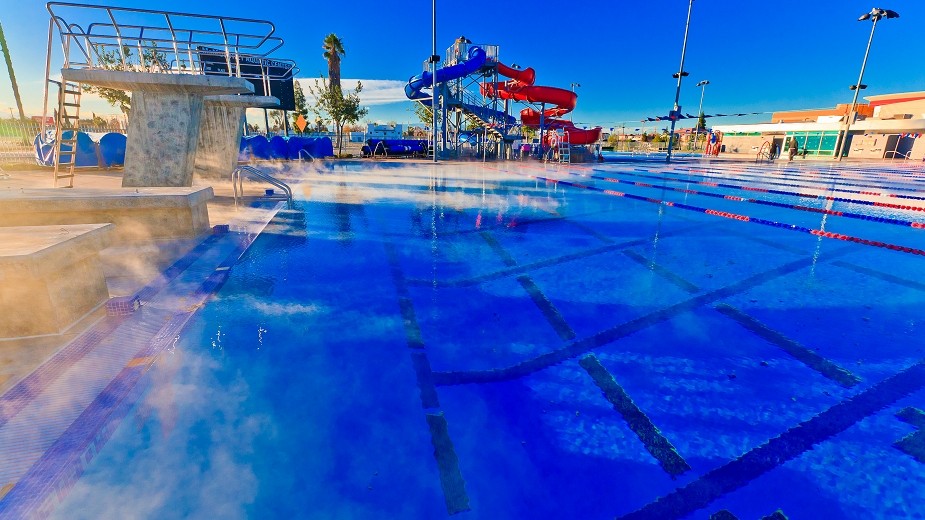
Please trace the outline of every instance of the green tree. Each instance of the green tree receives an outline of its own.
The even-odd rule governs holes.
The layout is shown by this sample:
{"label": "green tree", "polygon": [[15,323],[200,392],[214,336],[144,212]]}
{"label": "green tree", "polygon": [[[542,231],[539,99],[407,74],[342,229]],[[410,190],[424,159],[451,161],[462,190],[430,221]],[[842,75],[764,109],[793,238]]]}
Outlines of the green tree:
{"label": "green tree", "polygon": [[311,107],[312,111],[320,117],[326,117],[333,122],[336,139],[336,145],[339,156],[343,150],[343,139],[344,125],[355,123],[367,115],[369,109],[360,107],[359,94],[362,90],[362,84],[358,81],[355,89],[344,94],[339,87],[333,85],[322,77],[315,81],[315,87],[309,87],[310,93],[315,97],[316,101],[315,105]]}
{"label": "green tree", "polygon": [[[156,49],[156,44],[151,41],[142,51],[138,58],[137,63],[133,63],[134,59],[131,46],[123,46],[122,55],[116,50],[109,51],[102,45],[95,47],[95,54],[99,66],[106,70],[129,71],[164,72],[169,70],[168,60],[164,54]],[[127,117],[131,108],[131,96],[123,90],[91,85],[82,85],[84,92],[95,94],[103,99],[111,105],[119,109]]]}
{"label": "green tree", "polygon": [[696,129],[701,131],[705,129],[706,127],[705,115],[704,112],[701,112],[697,123]]}
{"label": "green tree", "polygon": [[341,58],[345,53],[343,42],[335,33],[330,33],[323,41],[323,47],[324,51],[323,56],[327,61],[328,65],[328,69],[329,87],[341,90],[341,73],[340,66]]}

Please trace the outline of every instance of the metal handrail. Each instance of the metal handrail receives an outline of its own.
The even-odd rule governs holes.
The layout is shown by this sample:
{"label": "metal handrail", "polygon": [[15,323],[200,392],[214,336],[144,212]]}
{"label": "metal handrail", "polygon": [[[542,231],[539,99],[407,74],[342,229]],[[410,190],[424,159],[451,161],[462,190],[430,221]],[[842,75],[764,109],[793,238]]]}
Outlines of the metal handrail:
{"label": "metal handrail", "polygon": [[292,202],[292,190],[286,183],[252,166],[239,166],[232,171],[231,180],[233,187],[235,208],[237,206],[239,197],[243,198],[244,194],[243,185],[243,175],[245,173],[270,184],[282,190],[286,196],[287,203],[291,206]]}
{"label": "metal handrail", "polygon": [[312,163],[316,160],[308,151],[304,149],[300,149],[298,152],[298,158],[301,162],[303,159],[303,155],[308,157]]}
{"label": "metal handrail", "polygon": [[906,160],[908,160],[911,155],[912,151],[913,150],[910,150],[904,153],[901,153],[895,150],[890,150],[885,153],[885,159],[888,154],[893,154],[891,161],[896,159],[898,155],[900,157],[901,157]]}
{"label": "metal handrail", "polygon": [[[138,69],[142,70],[159,69],[164,73],[185,74],[206,74],[202,55],[217,55],[226,68],[219,72],[229,76],[261,79],[266,84],[271,79],[284,79],[297,73],[297,68],[291,60],[268,59],[269,55],[281,47],[285,41],[273,35],[275,27],[272,22],[265,20],[85,4],[66,2],[49,2],[46,7],[51,16],[51,24],[57,27],[65,53],[63,68],[104,68],[102,54],[110,50],[127,70]],[[115,15],[127,13],[136,18],[140,15],[153,15],[165,21],[156,25],[120,24]],[[85,30],[79,23],[69,23],[56,12],[76,13],[88,12],[103,19],[87,24]],[[241,62],[260,68],[261,74],[241,72]],[[137,64],[131,63],[127,50],[133,48],[138,52]],[[196,23],[201,24],[205,21],[216,24],[209,28],[194,28]],[[71,42],[76,53],[82,56],[83,62],[70,56]],[[285,72],[270,75],[269,67],[282,68]],[[227,29],[230,23],[233,30]]]}

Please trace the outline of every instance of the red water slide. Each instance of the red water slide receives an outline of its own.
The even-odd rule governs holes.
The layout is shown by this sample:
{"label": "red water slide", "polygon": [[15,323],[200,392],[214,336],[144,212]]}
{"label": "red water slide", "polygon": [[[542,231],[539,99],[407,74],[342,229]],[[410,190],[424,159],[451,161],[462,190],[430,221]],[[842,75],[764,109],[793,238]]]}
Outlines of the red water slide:
{"label": "red water slide", "polygon": [[[578,145],[592,144],[600,140],[601,128],[581,129],[568,120],[556,119],[574,110],[577,100],[577,94],[565,89],[543,86],[535,86],[535,70],[529,67],[522,70],[514,69],[498,62],[497,67],[498,73],[512,80],[504,82],[485,82],[480,85],[481,93],[486,96],[525,102],[549,104],[553,106],[543,111],[544,127],[550,129],[564,129],[570,143]],[[526,108],[521,111],[521,123],[528,126],[540,126],[541,112],[532,108]]]}

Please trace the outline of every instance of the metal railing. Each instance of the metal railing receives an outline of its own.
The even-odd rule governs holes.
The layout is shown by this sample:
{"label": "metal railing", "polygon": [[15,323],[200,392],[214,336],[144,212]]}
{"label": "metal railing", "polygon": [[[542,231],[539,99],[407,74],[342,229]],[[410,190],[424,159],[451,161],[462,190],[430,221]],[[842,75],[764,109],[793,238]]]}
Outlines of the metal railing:
{"label": "metal railing", "polygon": [[104,69],[181,74],[204,74],[223,75],[263,81],[265,94],[270,95],[269,82],[275,79],[286,79],[299,71],[293,61],[268,57],[285,43],[274,35],[275,27],[272,22],[263,20],[62,2],[51,2],[46,5],[50,15],[49,42],[56,27],[59,34],[64,54],[63,68]]}
{"label": "metal railing", "polygon": [[[912,153],[912,149],[904,153],[903,152],[899,152],[895,150],[891,150],[884,153],[884,158],[890,158],[891,161],[895,160],[898,156],[905,160],[909,159]],[[891,153],[893,157],[888,157]]]}
{"label": "metal railing", "polygon": [[243,180],[244,173],[259,180],[270,184],[282,190],[285,194],[285,199],[291,208],[292,202],[292,192],[290,187],[284,182],[252,166],[239,166],[233,170],[231,177],[231,181],[233,185],[234,203],[236,208],[238,205],[238,199],[244,197]]}

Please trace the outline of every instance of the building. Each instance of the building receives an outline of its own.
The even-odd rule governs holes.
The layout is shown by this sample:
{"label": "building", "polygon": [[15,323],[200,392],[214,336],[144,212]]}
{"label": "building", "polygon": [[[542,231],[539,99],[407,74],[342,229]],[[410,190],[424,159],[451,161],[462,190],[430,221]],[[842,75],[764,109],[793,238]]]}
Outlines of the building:
{"label": "building", "polygon": [[[851,158],[924,160],[925,156],[925,91],[866,96],[867,103],[857,105],[857,120],[850,126],[847,144],[842,155]],[[723,142],[726,152],[753,155],[757,154],[765,142],[774,143],[782,150],[788,147],[791,137],[796,139],[801,153],[813,158],[828,157],[834,158],[850,112],[850,104],[841,104],[832,109],[779,112],[772,113],[772,121],[768,123],[729,125],[717,125],[713,128],[723,133]]]}

